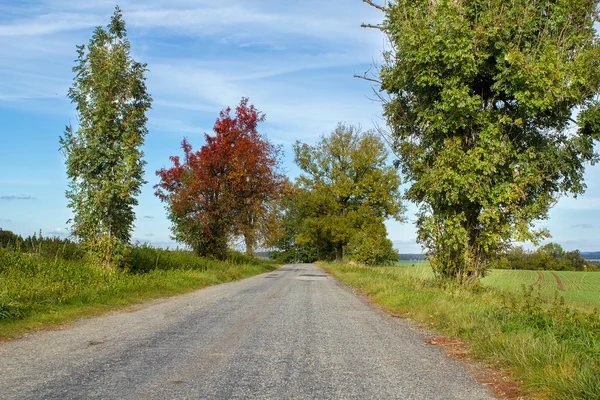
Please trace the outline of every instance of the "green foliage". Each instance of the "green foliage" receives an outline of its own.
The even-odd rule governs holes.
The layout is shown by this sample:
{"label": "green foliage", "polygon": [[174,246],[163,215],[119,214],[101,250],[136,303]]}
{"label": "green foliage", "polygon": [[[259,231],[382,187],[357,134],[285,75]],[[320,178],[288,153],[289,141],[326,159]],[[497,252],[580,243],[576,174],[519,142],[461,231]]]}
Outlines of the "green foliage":
{"label": "green foliage", "polygon": [[0,247],[7,248],[15,248],[19,246],[19,244],[23,242],[23,238],[19,235],[7,230],[0,230]]}
{"label": "green foliage", "polygon": [[[319,209],[319,204],[313,201],[314,197],[309,191],[293,188],[282,201],[282,207],[281,232],[278,239],[272,244],[275,249],[271,253],[271,257],[282,263],[310,263],[319,260],[329,260],[335,258],[335,246],[318,225],[310,223],[308,218],[315,215]],[[297,239],[302,231],[303,237],[298,241]],[[303,238],[313,238],[309,241],[302,241]]]}
{"label": "green foliage", "polygon": [[536,290],[527,288],[515,291],[506,291],[491,287],[471,286],[460,286],[454,281],[442,280],[395,272],[399,270],[415,270],[419,268],[368,268],[343,264],[332,264],[323,266],[338,279],[357,288],[369,296],[374,302],[415,321],[440,334],[458,338],[467,345],[469,355],[481,359],[493,367],[509,371],[512,378],[533,398],[570,399],[596,399],[600,390],[600,382],[597,378],[600,367],[600,321],[597,310],[579,310],[565,304],[561,298],[556,296],[548,298],[539,294]]}
{"label": "green foliage", "polygon": [[393,247],[391,240],[387,238],[387,233],[383,224],[376,224],[374,225],[367,225],[356,233],[348,244],[348,251],[350,259],[361,264],[370,265],[380,265],[391,264],[399,261],[399,254]]}
{"label": "green foliage", "polygon": [[389,38],[390,50],[383,53],[384,63],[380,70],[381,87],[390,97],[384,101],[384,112],[402,173],[412,183],[406,197],[419,205],[418,239],[428,250],[431,264],[438,275],[464,281],[476,280],[485,274],[490,259],[513,239],[536,241],[548,235],[546,231],[533,229],[533,222],[547,217],[549,209],[560,195],[584,193],[583,175],[585,163],[598,161],[592,145],[600,136],[600,104],[597,99],[600,86],[600,43],[593,25],[597,18],[597,0],[521,0],[509,2],[501,0],[415,0],[399,0],[380,7],[385,13],[384,23],[379,27]]}
{"label": "green foliage", "polygon": [[75,243],[68,239],[62,239],[56,236],[50,237],[43,237],[41,230],[39,235],[34,234],[25,238],[8,231],[4,230],[0,232],[0,247],[10,250],[14,250],[26,253],[30,253],[49,260],[59,259],[68,260],[80,260],[86,256],[86,253]]}
{"label": "green foliage", "polygon": [[507,269],[538,270],[573,271],[582,271],[586,268],[587,263],[578,250],[565,252],[559,244],[555,243],[549,243],[540,247],[534,252],[526,251],[520,246],[512,247],[501,254],[489,264],[492,268]]}
{"label": "green foliage", "polygon": [[64,135],[60,139],[61,148],[66,156],[67,175],[70,180],[69,189],[66,194],[74,214],[72,224],[74,235],[82,240],[105,266],[122,262],[126,255],[125,247],[129,242],[135,217],[133,209],[144,183],[143,170],[144,165],[142,147],[147,130],[146,125],[147,120],[146,113],[151,107],[152,98],[147,92],[145,82],[146,65],[134,61],[130,55],[130,47],[121,10],[117,7],[108,28],[97,27],[87,46],[83,45],[77,47],[78,57],[73,71],[75,75],[73,85],[69,91],[69,97],[76,106],[79,125],[75,132],[71,126],[67,126]]}
{"label": "green foliage", "polygon": [[[322,136],[320,140],[314,147],[297,141],[294,147],[296,163],[304,173],[297,180],[297,190],[295,199],[298,217],[294,217],[300,224],[295,240],[298,244],[316,249],[317,256],[322,257],[321,250],[335,249],[335,258],[341,260],[348,253],[349,247],[362,253],[359,257],[374,261],[389,254],[384,219],[391,218],[401,220],[404,209],[400,201],[399,187],[401,182],[394,168],[386,165],[387,153],[384,144],[374,132],[362,132],[356,127],[340,124],[330,135]],[[368,256],[365,251],[367,233],[376,237],[370,238],[370,244],[376,246]]]}

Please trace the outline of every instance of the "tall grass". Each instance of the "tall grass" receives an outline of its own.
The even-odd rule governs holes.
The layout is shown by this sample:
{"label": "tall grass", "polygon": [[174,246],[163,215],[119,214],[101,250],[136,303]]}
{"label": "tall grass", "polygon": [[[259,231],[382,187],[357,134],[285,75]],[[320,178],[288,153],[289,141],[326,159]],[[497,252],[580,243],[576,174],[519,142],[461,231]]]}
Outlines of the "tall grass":
{"label": "tall grass", "polygon": [[534,289],[524,287],[520,293],[496,288],[479,286],[467,288],[448,283],[437,282],[430,278],[391,273],[389,270],[327,263],[324,267],[342,281],[359,289],[368,295],[377,303],[424,324],[440,334],[458,338],[465,342],[473,355],[491,365],[508,371],[532,397],[548,399],[600,399],[600,316],[597,310],[591,312],[569,308],[559,296],[549,300]]}
{"label": "tall grass", "polygon": [[275,264],[256,260],[240,255],[234,255],[227,261],[206,260],[184,251],[172,251],[145,246],[132,248],[128,270],[104,270],[86,259],[74,260],[0,248],[0,338],[13,337],[31,329],[87,315],[94,315],[109,309],[154,298],[182,293],[206,286],[239,279],[275,269]]}

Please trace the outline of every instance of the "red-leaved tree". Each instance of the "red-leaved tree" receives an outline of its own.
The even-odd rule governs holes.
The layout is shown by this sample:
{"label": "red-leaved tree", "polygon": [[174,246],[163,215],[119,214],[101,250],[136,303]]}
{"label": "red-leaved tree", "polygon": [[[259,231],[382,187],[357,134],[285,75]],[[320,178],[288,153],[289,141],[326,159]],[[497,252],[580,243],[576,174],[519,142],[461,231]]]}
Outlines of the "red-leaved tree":
{"label": "red-leaved tree", "polygon": [[170,157],[173,167],[155,172],[162,180],[155,187],[157,196],[166,203],[176,240],[191,246],[198,255],[221,258],[226,255],[229,238],[235,235],[243,235],[247,254],[252,254],[263,233],[261,229],[269,218],[268,213],[273,209],[272,203],[281,197],[286,187],[286,179],[280,172],[281,150],[258,132],[257,124],[265,120],[265,115],[249,104],[247,98],[242,98],[232,118],[230,107],[222,111],[213,128],[214,136],[205,134],[206,143],[198,152],[193,152],[190,144],[184,139],[182,143],[184,154],[183,163],[178,155]]}

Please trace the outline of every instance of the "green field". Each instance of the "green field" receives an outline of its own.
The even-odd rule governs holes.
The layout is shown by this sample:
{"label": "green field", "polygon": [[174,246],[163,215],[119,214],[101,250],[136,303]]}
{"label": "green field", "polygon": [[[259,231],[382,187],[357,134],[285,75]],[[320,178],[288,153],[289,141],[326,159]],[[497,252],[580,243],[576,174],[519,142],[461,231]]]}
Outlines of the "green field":
{"label": "green field", "polygon": [[[488,276],[481,281],[484,286],[492,286],[502,289],[517,291],[522,291],[523,284],[527,287],[531,286],[543,296],[549,298],[553,297],[557,293],[568,302],[580,306],[600,307],[600,272],[552,271],[512,270],[491,270]],[[409,276],[426,278],[434,276],[425,261],[402,261],[393,267],[382,267],[393,273]]]}

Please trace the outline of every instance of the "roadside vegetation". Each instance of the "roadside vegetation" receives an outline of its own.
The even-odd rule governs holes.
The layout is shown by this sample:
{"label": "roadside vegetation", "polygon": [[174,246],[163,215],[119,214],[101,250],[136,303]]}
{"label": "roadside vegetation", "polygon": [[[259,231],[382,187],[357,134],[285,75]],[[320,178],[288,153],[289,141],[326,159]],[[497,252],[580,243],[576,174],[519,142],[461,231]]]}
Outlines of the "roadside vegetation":
{"label": "roadside vegetation", "polygon": [[520,0],[508,2],[501,0],[454,1],[402,0],[390,2],[362,0],[382,12],[382,23],[362,25],[381,31],[388,39],[377,74],[363,76],[375,83],[375,93],[379,93],[387,126],[379,131],[387,137],[397,158],[397,164],[410,185],[404,198],[417,204],[417,239],[425,248],[436,276],[467,283],[479,281],[490,267],[490,262],[513,241],[538,241],[548,236],[547,230],[536,228],[535,222],[547,218],[550,209],[560,197],[584,193],[584,172],[587,165],[599,161],[593,144],[600,138],[600,66],[597,61],[600,54],[600,43],[594,24],[598,19],[598,1],[582,0],[558,1]]}
{"label": "roadside vegetation", "polygon": [[[586,310],[566,305],[560,296],[549,297],[542,295],[537,287],[527,286],[515,291],[516,281],[512,281],[509,289],[485,285],[464,286],[451,281],[435,279],[430,268],[428,274],[418,276],[426,270],[421,268],[367,267],[337,263],[321,265],[341,281],[356,288],[390,311],[414,320],[439,334],[460,339],[466,345],[470,356],[507,373],[533,398],[548,399],[596,399],[600,391],[600,321],[598,310]],[[521,273],[526,271],[497,271],[502,272]],[[497,272],[493,271],[490,278]]]}
{"label": "roadside vegetation", "polygon": [[[83,317],[88,317],[152,299],[184,293],[211,285],[232,281],[276,269],[276,264],[268,261],[260,261],[232,251],[225,260],[211,260],[199,257],[188,251],[159,249],[146,246],[134,246],[130,248],[127,259],[122,262],[124,267],[117,269],[107,269],[98,264],[97,259],[89,256],[75,243],[55,238],[47,239],[33,236],[21,241],[34,244],[33,247],[20,248],[19,242],[9,242],[0,247],[0,339],[12,338],[32,330],[49,327],[56,324]],[[7,238],[11,232],[3,231],[2,237]]]}

